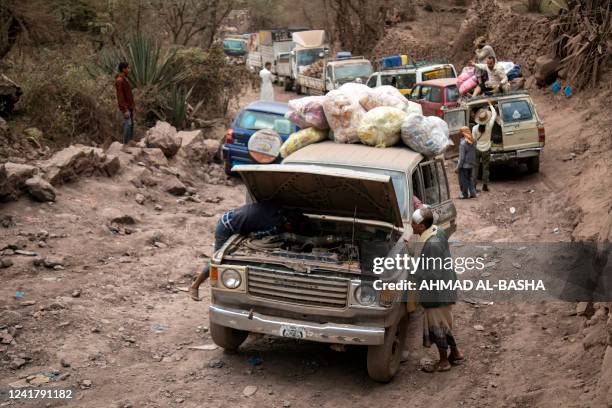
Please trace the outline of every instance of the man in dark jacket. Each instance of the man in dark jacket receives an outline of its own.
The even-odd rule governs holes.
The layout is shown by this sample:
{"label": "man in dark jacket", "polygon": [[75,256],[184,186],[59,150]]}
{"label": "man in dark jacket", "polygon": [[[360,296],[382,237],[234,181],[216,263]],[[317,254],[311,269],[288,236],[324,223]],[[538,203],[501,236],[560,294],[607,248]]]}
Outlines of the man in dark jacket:
{"label": "man in dark jacket", "polygon": [[[422,208],[415,211],[412,216],[412,226],[414,233],[419,235],[419,241],[422,246],[420,254],[421,261],[420,266],[416,273],[417,284],[419,288],[419,302],[424,309],[423,316],[423,346],[428,347],[435,343],[439,352],[440,359],[436,367],[437,371],[449,371],[452,364],[459,364],[463,359],[463,355],[458,349],[452,332],[453,324],[452,305],[457,301],[457,295],[455,289],[439,289],[434,286],[443,282],[454,282],[458,279],[452,266],[452,260],[448,242],[445,232],[433,224],[434,217],[432,211],[427,208]],[[450,354],[447,352],[450,346]]]}
{"label": "man in dark jacket", "polygon": [[[307,221],[307,217],[300,213],[295,211],[287,211],[279,205],[273,202],[262,202],[247,204],[224,213],[217,223],[215,234],[214,252],[218,251],[233,234],[251,234],[261,237],[278,234],[285,232],[291,232],[297,229],[304,229],[303,226]],[[189,290],[190,297],[195,301],[199,301],[199,286],[210,277],[210,264],[207,264],[198,277],[192,284]]]}
{"label": "man in dark jacket", "polygon": [[122,140],[123,144],[127,144],[133,137],[133,131],[134,125],[133,118],[135,106],[134,100],[130,84],[129,85],[128,75],[130,70],[128,62],[121,62],[118,66],[118,74],[115,82],[118,106],[124,117],[123,128],[123,136]]}

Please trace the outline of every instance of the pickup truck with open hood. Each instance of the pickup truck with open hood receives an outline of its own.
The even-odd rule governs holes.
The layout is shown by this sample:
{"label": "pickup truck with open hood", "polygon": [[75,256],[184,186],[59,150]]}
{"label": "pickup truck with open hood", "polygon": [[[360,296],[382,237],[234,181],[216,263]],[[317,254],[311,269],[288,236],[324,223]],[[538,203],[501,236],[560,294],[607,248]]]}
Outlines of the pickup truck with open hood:
{"label": "pickup truck with open hood", "polygon": [[380,149],[359,145],[340,145],[329,141],[306,147],[291,155],[281,164],[235,166],[232,170],[242,176],[252,201],[273,201],[287,208],[301,210],[309,219],[313,233],[306,235],[287,233],[259,238],[235,234],[214,254],[211,264],[211,286],[210,327],[212,337],[216,344],[228,350],[236,350],[251,332],[320,342],[368,346],[368,374],[377,381],[389,381],[398,370],[406,331],[407,305],[400,302],[401,292],[376,291],[372,282],[379,280],[395,282],[408,276],[405,270],[389,270],[378,275],[373,273],[373,259],[407,253],[406,241],[412,233],[409,220],[414,207],[413,197],[417,196],[435,212],[438,224],[451,233],[455,227],[455,208],[448,194],[448,185],[442,159],[429,161],[419,154],[405,148],[395,147]]}

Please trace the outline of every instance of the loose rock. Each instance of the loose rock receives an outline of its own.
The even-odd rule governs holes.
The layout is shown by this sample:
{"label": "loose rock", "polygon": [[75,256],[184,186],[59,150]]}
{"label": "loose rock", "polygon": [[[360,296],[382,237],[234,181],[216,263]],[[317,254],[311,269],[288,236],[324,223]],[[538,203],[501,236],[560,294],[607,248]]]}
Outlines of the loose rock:
{"label": "loose rock", "polygon": [[181,145],[181,140],[177,135],[176,129],[167,122],[158,121],[155,126],[147,131],[145,138],[146,146],[150,148],[157,148],[161,149],[166,157],[172,157],[177,153]]}
{"label": "loose rock", "polygon": [[51,202],[55,201],[56,197],[55,191],[53,187],[50,183],[43,179],[39,176],[35,176],[28,179],[25,182],[26,191],[36,200],[42,202]]}
{"label": "loose rock", "polygon": [[11,259],[2,257],[1,259],[0,257],[0,268],[7,268],[13,265],[13,261]]}
{"label": "loose rock", "polygon": [[245,397],[249,397],[253,395],[257,392],[257,386],[252,386],[246,386],[243,391],[243,394]]}

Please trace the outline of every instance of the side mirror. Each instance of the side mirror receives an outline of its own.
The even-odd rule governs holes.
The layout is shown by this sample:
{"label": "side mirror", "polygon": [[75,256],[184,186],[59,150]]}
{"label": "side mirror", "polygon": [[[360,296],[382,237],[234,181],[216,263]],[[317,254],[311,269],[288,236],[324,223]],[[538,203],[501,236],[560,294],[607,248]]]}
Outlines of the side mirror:
{"label": "side mirror", "polygon": [[319,53],[319,55],[317,55],[321,58],[322,58],[326,55],[323,53]]}

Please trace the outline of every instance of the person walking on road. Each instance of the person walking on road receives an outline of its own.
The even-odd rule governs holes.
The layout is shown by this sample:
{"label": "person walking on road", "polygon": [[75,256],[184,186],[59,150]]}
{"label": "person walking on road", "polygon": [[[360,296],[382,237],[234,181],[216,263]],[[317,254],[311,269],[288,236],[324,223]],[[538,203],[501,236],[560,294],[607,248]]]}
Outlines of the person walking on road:
{"label": "person walking on road", "polygon": [[482,181],[483,185],[482,190],[488,193],[489,189],[488,187],[490,172],[489,172],[491,152],[491,136],[493,127],[498,116],[491,100],[488,99],[489,109],[482,108],[476,113],[475,118],[476,125],[472,128],[472,134],[476,144],[476,164],[472,169],[472,182],[474,187],[476,187],[479,168],[482,165]]}
{"label": "person walking on road", "polygon": [[[423,261],[415,274],[417,281],[419,303],[423,308],[423,345],[428,348],[435,343],[439,352],[439,362],[428,371],[447,371],[451,369],[451,364],[459,364],[464,360],[464,356],[459,350],[453,334],[453,319],[452,308],[458,298],[455,289],[433,289],[434,285],[439,288],[440,281],[448,282],[458,280],[453,268],[448,266],[446,260],[451,258],[448,241],[444,230],[434,225],[434,217],[432,211],[427,208],[422,208],[415,211],[412,216],[412,228],[415,234],[419,235],[418,241],[421,246],[420,257]],[[423,289],[423,282],[428,284],[428,290]]]}
{"label": "person walking on road", "polygon": [[261,85],[260,100],[265,101],[274,101],[274,90],[272,80],[273,75],[270,70],[271,68],[271,63],[266,61],[264,69],[260,70]]}
{"label": "person walking on road", "polygon": [[458,173],[459,177],[459,184],[461,192],[460,199],[475,198],[477,197],[475,186],[472,177],[473,168],[476,161],[476,149],[474,145],[474,140],[469,128],[464,126],[460,130],[462,137],[459,148],[459,158],[455,173]]}
{"label": "person walking on road", "polygon": [[116,76],[115,83],[118,106],[123,115],[123,123],[122,144],[128,144],[133,139],[134,127],[134,115],[135,105],[130,83],[129,82],[128,77],[130,70],[129,64],[126,62],[121,62],[118,66],[118,75]]}

